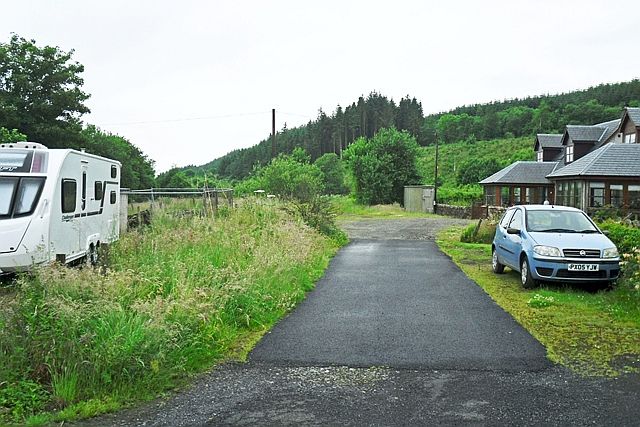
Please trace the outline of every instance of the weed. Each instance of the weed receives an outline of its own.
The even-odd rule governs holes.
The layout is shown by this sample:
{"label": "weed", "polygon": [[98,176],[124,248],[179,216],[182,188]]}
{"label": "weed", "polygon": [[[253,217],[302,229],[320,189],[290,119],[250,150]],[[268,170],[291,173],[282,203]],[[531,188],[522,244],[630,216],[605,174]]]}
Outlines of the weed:
{"label": "weed", "polygon": [[[0,421],[39,423],[47,420],[64,421],[112,410],[130,400],[150,398],[161,391],[181,383],[190,373],[203,371],[225,357],[243,358],[257,338],[298,303],[321,275],[338,246],[335,240],[326,238],[275,203],[244,201],[237,209],[227,210],[217,216],[183,215],[185,202],[169,203],[155,211],[151,224],[143,230],[128,233],[110,247],[108,268],[99,271],[51,266],[19,278],[14,297],[0,311],[0,417]],[[54,414],[42,415],[44,409],[62,409]]]}
{"label": "weed", "polygon": [[546,296],[539,294],[534,294],[533,297],[528,300],[527,303],[528,306],[534,308],[545,308],[553,305],[556,301],[553,296]]}

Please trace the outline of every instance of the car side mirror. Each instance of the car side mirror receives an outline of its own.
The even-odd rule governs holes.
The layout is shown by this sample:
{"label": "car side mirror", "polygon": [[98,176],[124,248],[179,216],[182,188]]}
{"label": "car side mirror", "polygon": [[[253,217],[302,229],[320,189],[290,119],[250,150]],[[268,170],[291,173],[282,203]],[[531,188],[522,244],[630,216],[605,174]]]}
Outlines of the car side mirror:
{"label": "car side mirror", "polygon": [[521,233],[521,230],[519,229],[509,227],[508,229],[507,227],[507,234],[518,235]]}

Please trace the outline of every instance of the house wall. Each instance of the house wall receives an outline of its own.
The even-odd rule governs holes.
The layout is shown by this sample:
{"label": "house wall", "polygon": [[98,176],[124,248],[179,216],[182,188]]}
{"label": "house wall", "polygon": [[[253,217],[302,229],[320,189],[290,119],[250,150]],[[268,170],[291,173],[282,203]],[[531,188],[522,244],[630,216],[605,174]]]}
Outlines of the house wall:
{"label": "house wall", "polygon": [[558,157],[560,154],[562,150],[560,149],[554,149],[548,148],[543,150],[543,161],[555,161]]}
{"label": "house wall", "polygon": [[[637,207],[637,200],[635,208],[630,207],[631,196],[630,191],[630,186],[636,187],[640,185],[640,177],[635,179],[623,178],[601,177],[591,177],[588,179],[581,179],[559,180],[555,182],[556,193],[558,191],[558,187],[561,183],[566,182],[580,183],[582,188],[578,202],[573,206],[589,212],[592,212],[602,208],[602,206],[591,206],[591,196],[590,183],[604,183],[604,195],[603,206],[612,204],[611,193],[612,185],[617,185],[622,186],[622,206],[614,206],[626,212],[636,212],[640,211]],[[555,202],[561,205],[564,201],[559,199]]]}
{"label": "house wall", "polygon": [[591,143],[574,143],[574,161],[578,160],[579,159],[593,150],[593,144]]}
{"label": "house wall", "polygon": [[623,130],[622,130],[625,135],[627,134],[636,133],[637,131],[635,124],[629,119],[627,119],[625,124]]}

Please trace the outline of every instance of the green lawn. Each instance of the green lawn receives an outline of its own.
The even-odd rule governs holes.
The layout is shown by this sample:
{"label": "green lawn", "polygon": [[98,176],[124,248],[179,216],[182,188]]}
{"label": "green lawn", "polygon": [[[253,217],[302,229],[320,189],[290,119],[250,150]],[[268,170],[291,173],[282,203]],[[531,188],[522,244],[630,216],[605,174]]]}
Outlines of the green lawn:
{"label": "green lawn", "polygon": [[462,228],[453,228],[440,233],[436,242],[446,254],[499,305],[509,313],[546,347],[549,359],[584,375],[607,376],[616,376],[629,372],[640,372],[640,294],[629,289],[619,288],[612,291],[601,291],[589,290],[577,285],[547,284],[533,290],[526,290],[521,287],[519,274],[507,268],[504,275],[494,274],[491,269],[491,250],[488,244],[461,243],[459,239]]}
{"label": "green lawn", "polygon": [[331,198],[338,220],[378,219],[394,219],[412,217],[434,217],[435,215],[426,213],[416,212],[406,212],[400,205],[396,203],[392,205],[381,205],[369,206],[358,204],[353,197],[347,196],[335,196]]}

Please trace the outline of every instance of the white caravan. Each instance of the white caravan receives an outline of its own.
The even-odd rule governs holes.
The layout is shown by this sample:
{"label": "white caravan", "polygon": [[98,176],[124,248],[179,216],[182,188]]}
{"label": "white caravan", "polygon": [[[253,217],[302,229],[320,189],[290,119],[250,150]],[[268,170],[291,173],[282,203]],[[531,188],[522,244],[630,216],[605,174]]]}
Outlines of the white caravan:
{"label": "white caravan", "polygon": [[85,258],[95,264],[100,246],[117,240],[119,236],[120,174],[121,164],[117,161],[70,149],[50,149],[38,143],[19,142],[10,144],[0,144],[0,274],[27,270],[35,265],[56,260],[65,263]]}

